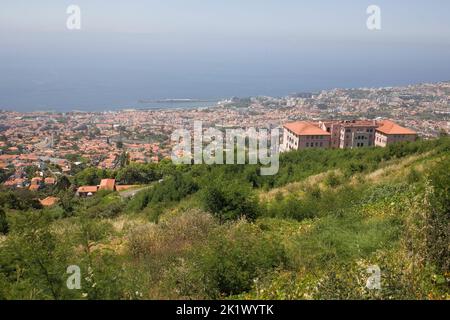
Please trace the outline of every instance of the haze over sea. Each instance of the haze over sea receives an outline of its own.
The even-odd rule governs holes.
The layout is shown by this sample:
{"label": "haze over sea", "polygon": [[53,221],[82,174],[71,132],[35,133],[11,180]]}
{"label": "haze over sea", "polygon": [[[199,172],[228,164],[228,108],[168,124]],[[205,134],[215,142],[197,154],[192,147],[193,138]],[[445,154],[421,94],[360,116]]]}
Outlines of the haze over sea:
{"label": "haze over sea", "polygon": [[97,111],[129,108],[203,106],[215,103],[141,103],[140,100],[181,99],[213,100],[235,96],[243,97],[260,95],[281,96],[296,92],[306,92],[334,88],[394,86],[450,80],[450,3],[446,1],[377,1],[382,9],[382,30],[374,32],[366,29],[366,8],[370,3],[348,0],[337,4],[322,0],[320,5],[304,1],[208,1],[171,1],[171,5],[153,1],[90,1],[82,0],[76,1],[82,10],[82,30],[69,32],[65,27],[66,7],[72,2],[44,0],[38,4],[31,4],[23,0],[6,1],[0,13],[0,109],[24,111],[43,110],[66,111],[74,110]]}

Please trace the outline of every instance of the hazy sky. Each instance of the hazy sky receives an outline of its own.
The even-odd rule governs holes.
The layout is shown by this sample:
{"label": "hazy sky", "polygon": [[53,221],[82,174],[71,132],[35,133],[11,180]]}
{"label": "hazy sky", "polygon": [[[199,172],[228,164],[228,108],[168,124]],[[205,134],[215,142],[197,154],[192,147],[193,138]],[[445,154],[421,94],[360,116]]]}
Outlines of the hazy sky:
{"label": "hazy sky", "polygon": [[65,31],[66,9],[68,5],[75,4],[81,6],[83,17],[83,29],[87,32],[125,32],[163,34],[175,36],[191,35],[200,38],[205,35],[238,37],[245,36],[279,36],[288,35],[309,37],[319,35],[326,37],[357,35],[362,37],[367,36],[365,26],[366,15],[365,10],[371,3],[381,7],[383,16],[383,29],[386,36],[399,36],[409,39],[426,39],[430,37],[450,40],[450,2],[446,0],[398,0],[394,1],[330,0],[309,1],[297,0],[163,0],[158,1],[138,0],[41,0],[37,1],[21,0],[2,0],[0,15],[0,26],[3,31],[43,32],[48,31]]}
{"label": "hazy sky", "polygon": [[[450,80],[450,0],[397,0],[393,1],[333,0],[167,0],[155,1],[133,0],[2,0],[0,7],[0,108],[30,109],[44,108],[133,105],[138,99],[174,97],[222,97],[259,94],[282,95],[292,92],[340,87],[396,85],[428,81]],[[382,31],[369,31],[366,26],[366,8],[373,3],[381,7]],[[78,31],[66,30],[66,9],[71,3],[81,7],[82,29]]]}

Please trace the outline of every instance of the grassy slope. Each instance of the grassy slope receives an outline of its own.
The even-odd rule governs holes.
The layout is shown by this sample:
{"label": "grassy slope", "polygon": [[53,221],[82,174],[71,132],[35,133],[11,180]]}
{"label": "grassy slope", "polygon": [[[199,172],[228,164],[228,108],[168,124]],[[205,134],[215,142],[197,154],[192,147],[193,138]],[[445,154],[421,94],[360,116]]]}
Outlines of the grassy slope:
{"label": "grassy slope", "polygon": [[[288,220],[266,217],[259,218],[255,223],[275,243],[281,243],[287,252],[289,262],[280,272],[276,272],[261,280],[264,283],[260,289],[257,284],[249,293],[238,296],[245,299],[262,298],[311,298],[310,289],[306,290],[302,286],[307,286],[304,281],[317,282],[334,268],[351,263],[362,263],[368,265],[370,260],[378,254],[396,252],[400,248],[404,235],[405,214],[402,199],[409,196],[413,191],[404,184],[412,170],[420,172],[429,167],[440,157],[432,152],[393,160],[383,164],[383,167],[372,172],[356,175],[335,189],[327,186],[324,181],[330,172],[324,172],[273,190],[260,192],[261,201],[269,203],[276,201],[274,198],[276,194],[292,195],[301,200],[305,194],[305,189],[312,185],[319,186],[324,193],[339,194],[344,187],[351,186],[365,191],[354,199],[356,203],[348,203],[338,212],[331,211],[325,216],[303,221]],[[161,217],[162,221],[167,220],[199,205],[196,196],[190,196],[168,211]],[[375,194],[372,199],[365,198],[364,193]],[[277,281],[285,281],[284,276],[290,280],[280,285]],[[281,286],[282,290],[271,288],[272,285]],[[277,277],[266,282],[272,276]],[[383,189],[384,186],[394,187]],[[339,175],[339,171],[332,170]],[[373,191],[380,189],[378,193]]]}
{"label": "grassy slope", "polygon": [[[259,188],[260,203],[269,208],[283,199],[292,198],[303,203],[311,202],[316,214],[313,218],[298,220],[267,215],[260,217],[253,223],[242,221],[220,225],[208,214],[202,212],[198,194],[191,195],[163,210],[158,224],[150,223],[146,211],[122,214],[114,218],[102,218],[95,222],[105,227],[104,233],[92,242],[91,252],[112,254],[136,281],[143,298],[233,298],[256,299],[387,298],[442,298],[442,290],[409,287],[420,277],[410,268],[411,255],[407,247],[414,243],[411,234],[416,214],[420,214],[420,200],[415,199],[424,193],[423,172],[447,154],[433,150],[383,162],[373,170],[355,174],[347,180],[340,168],[303,175],[299,180],[268,191]],[[381,266],[383,273],[383,286],[389,289],[378,292],[365,290],[366,268],[374,263]],[[69,238],[80,229],[79,220],[74,217],[54,221],[53,228],[60,236]],[[106,206],[115,201],[116,194],[104,196],[100,204]],[[336,186],[330,186],[327,180],[331,173],[339,177],[340,181]],[[311,188],[319,188],[321,197],[311,200]],[[433,271],[422,272],[426,284],[433,275]],[[247,278],[252,279],[251,283],[245,282]],[[278,256],[281,247],[282,257]],[[245,288],[240,291],[233,288]]]}

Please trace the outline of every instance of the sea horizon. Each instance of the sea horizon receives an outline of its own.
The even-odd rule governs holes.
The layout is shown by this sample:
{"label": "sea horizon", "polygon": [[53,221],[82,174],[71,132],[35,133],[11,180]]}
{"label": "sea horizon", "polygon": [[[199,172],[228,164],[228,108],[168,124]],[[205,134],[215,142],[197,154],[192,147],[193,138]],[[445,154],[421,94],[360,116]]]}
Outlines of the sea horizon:
{"label": "sea horizon", "polygon": [[[219,102],[233,98],[238,98],[242,99],[252,97],[259,97],[263,96],[276,98],[280,98],[303,93],[318,93],[322,91],[341,90],[372,89],[403,87],[433,83],[442,83],[449,82],[450,80],[446,79],[441,79],[443,80],[408,82],[397,84],[388,84],[377,86],[369,86],[339,87],[322,88],[311,90],[299,90],[281,94],[235,95],[216,97],[207,96],[189,97],[180,96],[165,98],[158,97],[150,98],[138,98],[135,102],[131,101],[126,103],[115,103],[105,98],[105,102],[95,102],[95,103],[77,106],[70,106],[74,104],[62,104],[58,106],[50,106],[46,107],[27,105],[25,111],[20,108],[8,107],[1,104],[2,101],[0,96],[0,111],[9,111],[25,113],[41,112],[46,113],[91,112],[108,112],[132,110],[156,110],[209,108],[217,106]],[[99,101],[101,98],[97,98]]]}

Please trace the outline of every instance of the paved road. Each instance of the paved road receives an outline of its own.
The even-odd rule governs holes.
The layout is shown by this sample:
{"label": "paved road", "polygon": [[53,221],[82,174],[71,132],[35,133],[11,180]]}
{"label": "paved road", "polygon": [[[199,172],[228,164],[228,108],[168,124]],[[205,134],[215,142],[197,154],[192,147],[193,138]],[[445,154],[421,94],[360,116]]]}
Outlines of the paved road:
{"label": "paved road", "polygon": [[123,198],[130,198],[134,197],[137,193],[143,190],[145,190],[150,188],[153,186],[148,186],[144,187],[135,189],[128,190],[120,192],[119,191],[119,195]]}

